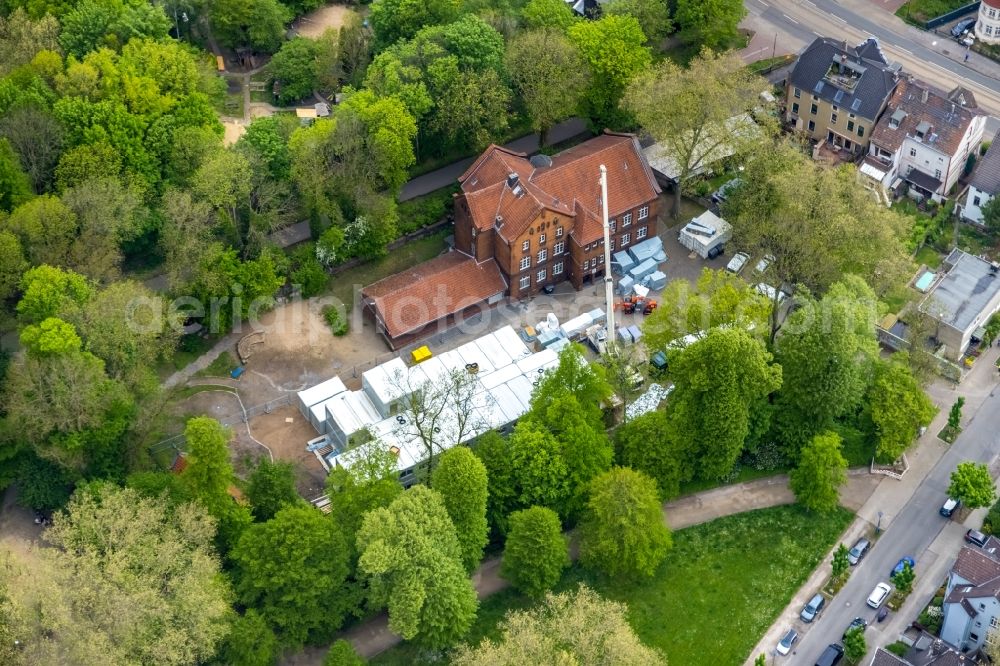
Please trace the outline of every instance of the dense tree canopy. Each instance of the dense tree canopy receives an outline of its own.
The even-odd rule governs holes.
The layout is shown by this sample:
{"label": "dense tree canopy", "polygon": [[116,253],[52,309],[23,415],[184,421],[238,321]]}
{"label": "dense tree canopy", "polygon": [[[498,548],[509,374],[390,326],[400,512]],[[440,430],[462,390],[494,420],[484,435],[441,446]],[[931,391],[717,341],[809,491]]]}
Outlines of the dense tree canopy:
{"label": "dense tree canopy", "polygon": [[487,494],[487,474],[485,466],[467,447],[457,446],[446,451],[440,456],[440,460],[432,475],[432,486],[440,495],[455,527],[463,562],[467,571],[473,571],[480,562],[488,536],[488,528],[486,516]]}
{"label": "dense tree canopy", "polygon": [[215,523],[201,508],[191,503],[168,509],[157,499],[143,497],[136,491],[98,483],[78,491],[64,513],[58,514],[45,539],[55,547],[36,551],[30,564],[6,573],[15,606],[20,609],[18,634],[28,663],[185,664],[210,660],[228,631],[231,595],[212,547]]}
{"label": "dense tree canopy", "polygon": [[569,563],[567,540],[562,531],[562,526],[558,516],[553,510],[542,507],[533,507],[510,514],[509,519],[510,527],[503,555],[501,575],[521,592],[533,597],[539,597],[558,582]]}
{"label": "dense tree canopy", "polygon": [[948,491],[949,497],[960,500],[967,508],[974,509],[989,506],[996,500],[996,488],[989,470],[986,464],[967,461],[958,464],[951,476]]}
{"label": "dense tree canopy", "polygon": [[625,666],[639,666],[666,665],[666,659],[659,652],[643,645],[628,622],[627,609],[624,604],[605,600],[584,585],[576,590],[548,596],[543,604],[531,610],[510,613],[501,625],[502,633],[500,641],[487,639],[475,648],[461,647],[451,662],[457,666],[505,666],[515,664],[554,664],[561,663],[587,665],[613,663]]}
{"label": "dense tree canopy", "polygon": [[919,428],[928,424],[935,413],[934,406],[923,391],[906,362],[906,354],[897,354],[887,361],[879,361],[875,366],[873,382],[868,395],[870,417],[873,424],[876,441],[876,456],[879,462],[890,463],[896,460],[916,438]]}
{"label": "dense tree canopy", "polygon": [[358,535],[359,569],[370,585],[369,598],[374,607],[387,607],[389,615],[389,628],[404,638],[435,648],[449,646],[466,633],[475,617],[478,604],[475,592],[463,568],[461,546],[440,494],[419,484],[402,493],[386,508],[375,509],[367,513]]}
{"label": "dense tree canopy", "polygon": [[841,453],[841,438],[833,432],[824,432],[815,436],[802,450],[797,468],[790,473],[790,485],[799,503],[811,510],[821,512],[831,511],[838,506],[840,486],[846,481],[847,463]]}

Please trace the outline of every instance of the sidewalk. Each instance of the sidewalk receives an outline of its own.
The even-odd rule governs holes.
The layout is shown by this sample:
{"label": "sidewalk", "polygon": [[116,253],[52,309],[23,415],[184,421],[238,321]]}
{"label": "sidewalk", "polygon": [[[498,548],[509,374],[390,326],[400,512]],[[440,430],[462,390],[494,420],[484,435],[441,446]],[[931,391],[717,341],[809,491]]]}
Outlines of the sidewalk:
{"label": "sidewalk", "polygon": [[[404,184],[398,197],[400,202],[422,196],[455,183],[460,175],[475,161],[478,156],[464,159],[417,177]],[[550,146],[588,132],[586,122],[580,118],[571,118],[552,127],[547,136],[546,145]],[[516,151],[530,154],[539,150],[539,135],[531,134],[507,143],[503,147]]]}
{"label": "sidewalk", "polygon": [[[949,447],[936,436],[947,422],[948,411],[957,397],[966,397],[964,427],[974,420],[977,412],[996,385],[996,370],[994,363],[1000,351],[993,347],[983,355],[960,386],[940,379],[929,387],[926,391],[939,410],[926,432],[906,454],[910,468],[900,481],[884,476],[873,492],[857,511],[856,519],[827,554],[822,563],[813,573],[774,622],[748,656],[745,666],[752,666],[754,658],[761,653],[770,654],[786,628],[795,623],[800,609],[830,575],[833,550],[841,543],[849,544],[873,529],[880,522],[883,530],[889,526]],[[893,618],[883,631],[886,637],[894,636],[884,644],[892,643],[898,635],[889,633],[895,622],[902,622],[905,628],[915,617],[916,611],[910,611],[911,602],[916,607],[924,594],[924,586],[930,586],[932,594],[946,574],[938,574],[938,568],[946,571],[962,543],[961,538],[955,540],[955,533],[965,531],[958,523],[951,523],[925,552],[917,557],[918,567],[927,573],[918,577],[917,587],[900,612],[893,614]],[[978,515],[974,512],[966,521],[970,523]],[[850,496],[845,489],[841,496]],[[952,542],[946,541],[949,534]]]}

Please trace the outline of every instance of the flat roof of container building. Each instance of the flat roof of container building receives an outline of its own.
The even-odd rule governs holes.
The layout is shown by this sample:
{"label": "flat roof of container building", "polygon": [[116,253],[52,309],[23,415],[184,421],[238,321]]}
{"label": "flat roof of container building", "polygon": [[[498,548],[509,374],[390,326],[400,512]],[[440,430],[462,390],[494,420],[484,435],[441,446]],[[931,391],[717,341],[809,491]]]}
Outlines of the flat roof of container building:
{"label": "flat roof of container building", "polygon": [[297,397],[300,405],[309,408],[334,396],[347,390],[343,382],[339,377],[336,376],[317,385],[298,392]]}
{"label": "flat roof of container building", "polygon": [[331,404],[339,398],[343,394],[339,394],[319,403],[312,405],[309,409],[311,417],[310,420],[313,425],[318,424],[324,424],[327,420],[327,406]]}
{"label": "flat roof of container building", "polygon": [[523,374],[519,367],[515,363],[498,369],[494,372],[480,378],[479,381],[483,389],[488,390],[504,384]]}
{"label": "flat roof of container building", "polygon": [[511,357],[515,361],[525,357],[532,353],[511,325],[507,325],[495,331],[491,334],[506,351]]}
{"label": "flat roof of container building", "polygon": [[493,360],[474,341],[465,344],[459,347],[454,351],[462,357],[465,367],[474,364],[478,365],[478,370],[477,375],[481,376],[493,372],[496,366]]}
{"label": "flat roof of container building", "polygon": [[517,366],[521,370],[523,374],[536,374],[539,369],[543,370],[555,364],[558,364],[558,354],[550,349],[544,349],[541,351],[526,357],[517,362]]}
{"label": "flat roof of container building", "polygon": [[495,369],[499,369],[511,365],[514,360],[501,342],[492,334],[475,339],[474,343],[485,357],[489,359]]}
{"label": "flat roof of container building", "polygon": [[362,373],[363,385],[371,391],[373,397],[386,406],[403,395],[400,387],[401,383],[405,385],[408,369],[403,360],[397,357]]}
{"label": "flat roof of container building", "polygon": [[533,380],[524,375],[520,375],[506,384],[521,403],[525,412],[529,409],[533,390],[535,386],[534,382],[538,380]]}
{"label": "flat roof of container building", "polygon": [[350,391],[337,396],[326,406],[328,417],[345,436],[349,437],[363,429],[368,428],[382,419],[375,406],[366,393],[359,391]]}
{"label": "flat roof of container building", "polygon": [[434,356],[414,366],[410,370],[410,387],[415,388],[426,382],[435,383],[442,380],[451,370],[439,356]]}
{"label": "flat roof of container building", "polygon": [[493,398],[504,416],[505,422],[493,427],[501,427],[519,419],[528,410],[528,404],[522,401],[516,394],[513,388],[508,384],[504,384],[490,390],[490,394]]}

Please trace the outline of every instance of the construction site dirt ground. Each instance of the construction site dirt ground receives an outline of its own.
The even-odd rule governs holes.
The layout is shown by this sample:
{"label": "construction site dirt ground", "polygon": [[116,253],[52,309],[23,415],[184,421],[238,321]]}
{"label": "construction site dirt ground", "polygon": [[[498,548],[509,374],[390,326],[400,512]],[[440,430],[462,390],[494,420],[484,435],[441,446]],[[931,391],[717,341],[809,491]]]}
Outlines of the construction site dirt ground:
{"label": "construction site dirt ground", "polygon": [[323,494],[325,485],[326,472],[316,456],[305,448],[306,442],[316,437],[316,432],[295,406],[289,405],[277,409],[273,412],[252,418],[250,424],[253,437],[270,449],[276,461],[280,460],[293,463],[297,471],[297,489],[302,496],[311,499]]}
{"label": "construction site dirt ground", "polygon": [[326,30],[331,29],[337,32],[344,25],[348,17],[356,12],[347,6],[338,4],[329,4],[304,15],[293,24],[293,30],[300,36],[314,39],[320,37]]}

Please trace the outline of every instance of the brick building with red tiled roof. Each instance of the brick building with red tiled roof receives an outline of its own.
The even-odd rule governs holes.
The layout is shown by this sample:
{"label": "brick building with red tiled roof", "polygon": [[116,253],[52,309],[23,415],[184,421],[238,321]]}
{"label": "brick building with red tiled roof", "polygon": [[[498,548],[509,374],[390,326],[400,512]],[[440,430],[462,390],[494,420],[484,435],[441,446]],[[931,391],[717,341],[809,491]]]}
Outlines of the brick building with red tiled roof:
{"label": "brick building with red tiled roof", "polygon": [[660,189],[634,135],[607,132],[549,158],[541,156],[530,159],[525,155],[492,144],[458,179],[462,190],[455,195],[455,251],[362,289],[363,305],[394,349],[415,339],[429,324],[498,301],[497,293],[518,300],[535,294],[546,287],[567,280],[577,289],[605,274],[599,166],[605,164],[608,176],[608,203],[612,251],[618,251],[657,234]]}

